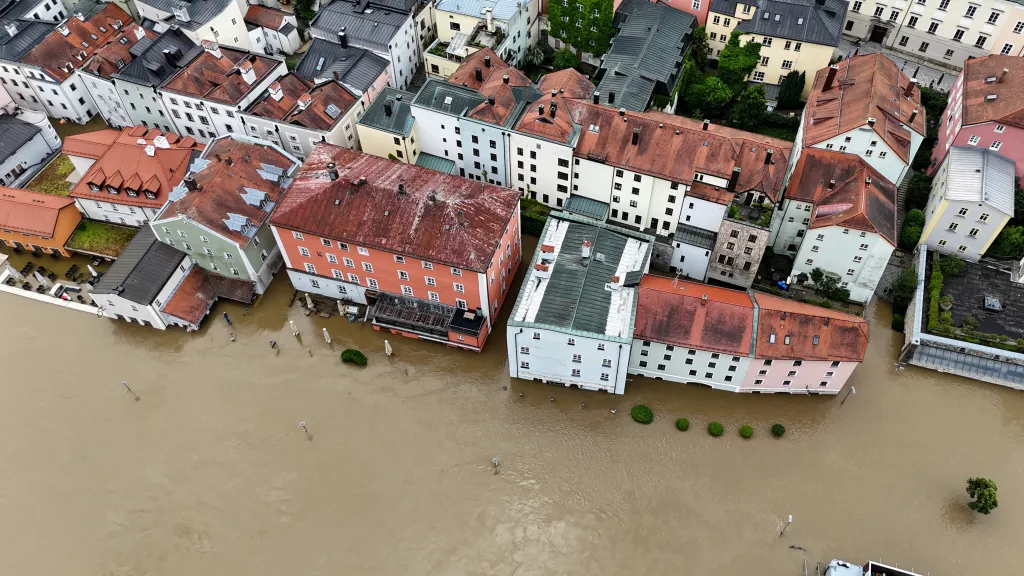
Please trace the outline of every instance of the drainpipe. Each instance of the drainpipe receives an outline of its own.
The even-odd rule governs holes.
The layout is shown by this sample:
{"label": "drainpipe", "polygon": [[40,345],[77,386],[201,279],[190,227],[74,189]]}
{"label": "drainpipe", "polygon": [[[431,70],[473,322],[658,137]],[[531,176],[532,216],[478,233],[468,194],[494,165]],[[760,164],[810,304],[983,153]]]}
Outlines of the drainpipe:
{"label": "drainpipe", "polygon": [[[618,366],[621,361],[621,354],[623,346],[620,342],[619,347],[619,352],[617,356],[614,368],[615,372],[614,373],[616,377],[616,388],[617,386],[617,382]],[[625,381],[625,377],[624,375],[623,386],[623,392],[624,394]]]}
{"label": "drainpipe", "polygon": [[519,357],[518,336],[521,335],[524,329],[520,328],[519,332],[517,332],[514,336],[515,360],[515,369],[517,377],[518,377],[519,366],[518,355]]}

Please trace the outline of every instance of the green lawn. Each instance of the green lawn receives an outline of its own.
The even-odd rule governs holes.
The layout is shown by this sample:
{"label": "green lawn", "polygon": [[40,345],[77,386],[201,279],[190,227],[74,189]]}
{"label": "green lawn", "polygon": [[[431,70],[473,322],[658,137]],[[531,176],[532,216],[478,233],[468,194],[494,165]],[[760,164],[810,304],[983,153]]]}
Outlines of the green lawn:
{"label": "green lawn", "polygon": [[60,154],[27,185],[26,189],[32,191],[50,195],[63,196],[68,196],[72,188],[72,184],[65,179],[74,171],[74,166],[66,155]]}
{"label": "green lawn", "polygon": [[115,225],[103,222],[88,220],[82,220],[76,230],[67,243],[67,249],[76,250],[105,255],[115,258],[119,256],[135,235],[137,230],[133,228]]}

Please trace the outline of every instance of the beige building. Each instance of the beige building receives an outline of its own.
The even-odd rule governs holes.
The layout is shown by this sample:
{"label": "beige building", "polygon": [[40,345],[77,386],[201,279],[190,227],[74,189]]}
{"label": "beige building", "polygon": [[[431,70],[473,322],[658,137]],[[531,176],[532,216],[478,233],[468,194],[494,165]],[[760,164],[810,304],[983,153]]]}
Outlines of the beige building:
{"label": "beige building", "polygon": [[499,0],[485,4],[473,3],[467,4],[461,0],[435,0],[430,7],[438,38],[423,53],[425,72],[432,77],[446,79],[471,55],[483,47],[491,48],[498,57],[514,66],[522,65],[528,47],[536,44],[539,36],[539,0]]}
{"label": "beige building", "polygon": [[848,4],[843,0],[713,0],[706,27],[708,35],[711,59],[718,58],[732,31],[738,29],[742,34],[741,43],[758,42],[762,44],[761,61],[748,79],[753,82],[778,85],[791,71],[805,72],[807,77],[803,93],[804,98],[809,93],[816,71],[829,65],[840,39],[841,25],[845,18]]}
{"label": "beige building", "polygon": [[1024,49],[1024,5],[998,0],[918,0],[894,2],[887,0],[853,0],[850,4],[843,30],[844,35],[877,42],[919,60],[924,60],[957,69],[961,68],[965,59],[993,54],[1021,56]]}
{"label": "beige building", "polygon": [[388,158],[405,163],[416,163],[420,155],[420,150],[417,143],[415,122],[410,109],[410,103],[416,95],[388,87],[384,90],[366,110],[356,127],[362,151],[367,154]]}

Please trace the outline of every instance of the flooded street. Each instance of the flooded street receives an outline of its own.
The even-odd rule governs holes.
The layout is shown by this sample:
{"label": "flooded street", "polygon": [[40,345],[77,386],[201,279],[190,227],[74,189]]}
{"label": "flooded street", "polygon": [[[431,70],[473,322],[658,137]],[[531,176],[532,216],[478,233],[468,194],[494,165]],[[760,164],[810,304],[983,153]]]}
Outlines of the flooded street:
{"label": "flooded street", "polygon": [[[636,378],[619,397],[508,379],[503,320],[481,355],[391,336],[394,358],[383,356],[383,335],[360,323],[303,316],[299,307],[287,308],[292,288],[280,273],[269,291],[251,310],[221,301],[197,334],[127,325],[1,293],[0,480],[0,573],[109,575],[450,574],[802,574],[802,564],[841,558],[861,563],[873,558],[936,575],[1020,572],[1019,540],[1024,528],[1024,396],[1010,390],[910,367],[897,374],[893,364],[899,344],[890,330],[888,306],[875,305],[868,358],[850,380],[857,390],[841,408],[842,397],[741,395]],[[968,476],[991,476],[999,485],[1000,507],[987,518],[969,511],[964,486]],[[342,365],[337,355],[346,347],[361,348],[371,359],[365,370]],[[640,401],[656,411],[653,425],[633,424],[628,409]],[[704,431],[711,419],[725,423],[727,434],[715,440]],[[742,423],[755,426],[755,438],[745,442],[735,432]],[[786,437],[776,440],[767,431],[775,421],[786,425]],[[691,419],[690,432],[678,432],[673,424],[678,416]],[[142,401],[125,394],[120,381],[127,380]],[[782,538],[777,536],[788,513],[795,519]],[[302,336],[291,337],[287,320],[295,320]],[[320,330],[326,325],[335,342],[325,345]],[[490,468],[494,455],[501,458],[500,474]],[[219,317],[224,310],[233,317],[231,328]],[[313,441],[298,427],[305,420]]]}

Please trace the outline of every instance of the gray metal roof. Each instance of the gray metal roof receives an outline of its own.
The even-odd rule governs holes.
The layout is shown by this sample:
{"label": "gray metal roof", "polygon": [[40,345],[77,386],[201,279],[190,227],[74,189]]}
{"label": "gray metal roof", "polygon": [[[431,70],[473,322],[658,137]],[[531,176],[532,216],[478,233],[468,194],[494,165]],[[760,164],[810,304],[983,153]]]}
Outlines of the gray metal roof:
{"label": "gray metal roof", "polygon": [[713,248],[717,239],[718,234],[714,232],[683,223],[679,223],[673,241],[702,248],[709,250]]}
{"label": "gray metal roof", "polygon": [[424,152],[421,152],[415,165],[448,174],[454,174],[456,169],[456,163],[449,159],[432,155]]}
{"label": "gray metal roof", "polygon": [[5,60],[9,62],[17,62],[37,45],[51,32],[55,29],[56,23],[33,20],[19,20],[15,22],[18,29],[17,33],[12,37],[5,31],[0,36],[0,60]]}
{"label": "gray metal roof", "polygon": [[158,86],[188,64],[204,50],[198,46],[179,29],[169,29],[153,40],[146,38],[142,39],[130,49],[133,59],[124,67],[111,76],[116,79],[141,85],[154,87]]}
{"label": "gray metal roof", "polygon": [[[847,0],[825,0],[823,5],[817,4],[815,0],[755,0],[756,10],[752,19],[739,21],[736,28],[744,33],[769,36],[829,46],[838,46],[848,7]],[[751,2],[753,0],[712,0],[709,11],[734,16],[738,4]]]}
{"label": "gray metal roof", "polygon": [[157,240],[149,225],[141,227],[136,235],[114,263],[93,288],[92,294],[116,294],[130,301],[144,305],[151,304],[170,278],[186,254],[166,244]]}
{"label": "gray metal roof", "polygon": [[500,20],[507,20],[517,11],[517,3],[521,2],[524,7],[528,6],[530,0],[437,0],[435,8],[442,11],[456,13],[479,18],[485,18],[484,10],[490,7],[492,11],[492,18]]}
{"label": "gray metal roof", "polygon": [[0,21],[4,24],[20,19],[25,18],[27,14],[35,9],[39,5],[39,1],[19,0],[5,0],[0,3]]}
{"label": "gray metal roof", "polygon": [[234,0],[137,0],[137,2],[163,12],[173,14],[174,6],[179,3],[186,4],[189,21],[184,21],[172,16],[170,23],[184,29],[193,31],[198,29],[212,20],[234,2]]}
{"label": "gray metal roof", "polygon": [[279,31],[281,35],[286,36],[297,28],[290,22],[288,22],[283,25]]}
{"label": "gray metal roof", "polygon": [[577,195],[570,195],[563,208],[567,212],[576,214],[594,219],[600,221],[604,221],[608,218],[609,208],[608,203],[601,202],[597,200]]}
{"label": "gray metal roof", "polygon": [[[381,93],[377,95],[358,122],[357,124],[404,136],[410,136],[414,122],[410,104],[416,95],[390,87],[386,87]],[[386,109],[385,103],[390,103],[390,115]]]}
{"label": "gray metal roof", "polygon": [[691,31],[697,24],[693,15],[661,4],[651,4],[647,6],[634,8],[623,23],[619,32],[612,40],[610,49],[602,58],[601,66],[605,71],[598,89],[603,104],[609,92],[615,92],[617,96],[615,103],[609,105],[636,111],[644,111],[657,82],[661,82],[671,89],[681,68],[685,51],[689,43]]}
{"label": "gray metal roof", "polygon": [[42,131],[39,127],[12,116],[5,114],[0,117],[0,162],[5,161],[12,155]]}
{"label": "gray metal roof", "polygon": [[993,151],[969,146],[953,146],[948,153],[948,172],[944,195],[947,200],[975,202],[985,202],[1010,217],[1014,216],[1015,174],[1015,162]]}
{"label": "gray metal roof", "polygon": [[339,81],[348,89],[359,96],[369,89],[389,64],[387,60],[365,49],[352,46],[344,47],[337,43],[319,38],[315,38],[295,69],[295,73],[308,82],[314,82],[318,79],[334,79]]}
{"label": "gray metal roof", "polygon": [[[544,253],[542,247],[545,242],[557,239],[557,254],[550,269],[550,276],[545,280],[533,265],[521,288],[510,324],[522,326],[535,325],[594,337],[617,340],[630,339],[632,334],[637,292],[634,286],[615,291],[607,287],[618,270],[620,262],[631,261],[624,273],[647,270],[654,238],[582,217],[556,211],[549,217],[532,263],[539,263]],[[584,261],[581,248],[585,240],[591,242],[591,257]],[[613,296],[627,299],[613,308]],[[608,334],[608,326],[618,326],[620,331],[615,334]]]}
{"label": "gray metal roof", "polygon": [[485,98],[474,90],[435,79],[428,79],[414,99],[413,105],[432,109],[460,116],[485,101]]}
{"label": "gray metal roof", "polygon": [[[372,49],[385,53],[389,51],[388,45],[408,17],[415,2],[407,3],[408,7],[403,9],[399,6],[392,7],[376,2],[341,0],[336,0],[325,7],[321,8],[317,16],[310,25],[314,36],[336,42],[340,32],[344,31],[351,45]],[[399,1],[392,4],[404,4]]]}

